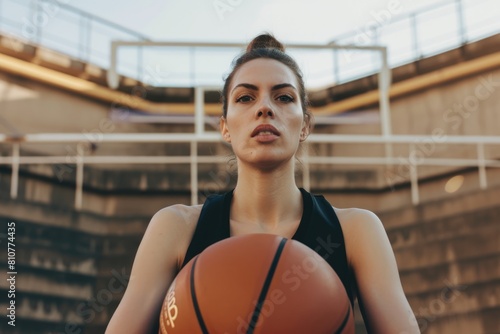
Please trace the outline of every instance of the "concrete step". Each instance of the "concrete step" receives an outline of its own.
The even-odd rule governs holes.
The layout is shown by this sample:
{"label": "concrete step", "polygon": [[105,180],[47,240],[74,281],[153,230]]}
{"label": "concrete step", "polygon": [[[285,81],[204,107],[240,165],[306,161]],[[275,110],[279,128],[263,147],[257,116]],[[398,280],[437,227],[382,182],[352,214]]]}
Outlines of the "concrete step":
{"label": "concrete step", "polygon": [[406,248],[395,253],[400,270],[418,269],[448,263],[452,263],[461,261],[500,253],[500,232],[493,234],[489,234],[465,236],[459,236],[446,240],[437,240],[424,243],[410,248]]}
{"label": "concrete step", "polygon": [[375,211],[383,223],[386,230],[389,234],[394,229],[415,225],[420,225],[429,222],[433,222],[439,219],[451,216],[456,216],[473,213],[485,209],[487,210],[494,207],[500,207],[500,184],[494,183],[486,189],[473,188],[468,191],[463,192],[436,199],[432,201],[424,202],[417,206],[409,205],[393,209]]}
{"label": "concrete step", "polygon": [[69,208],[55,208],[49,204],[20,200],[13,200],[9,198],[3,198],[0,202],[0,215],[9,221],[13,221],[20,225],[20,229],[24,226],[29,230],[22,234],[31,235],[36,238],[37,233],[45,233],[42,231],[52,231],[48,228],[59,228],[56,233],[75,233],[79,236],[85,237],[106,235],[113,236],[142,235],[149,221],[155,212],[145,215],[133,215],[125,213],[109,216],[105,214],[86,211],[79,211]]}
{"label": "concrete step", "polygon": [[445,288],[438,292],[422,294],[409,299],[420,326],[422,332],[429,333],[500,333],[500,319],[498,316],[500,309],[500,278],[494,281],[478,282],[467,284],[451,285],[451,289]]}
{"label": "concrete step", "polygon": [[446,240],[452,238],[460,236],[466,236],[484,233],[499,233],[500,228],[498,224],[498,218],[500,218],[500,207],[484,208],[476,211],[456,214],[452,213],[445,217],[426,221],[418,222],[410,225],[399,227],[394,227],[387,230],[387,233],[393,248],[396,252],[404,249],[434,241]]}
{"label": "concrete step", "polygon": [[459,282],[463,285],[473,284],[475,282],[500,280],[500,252],[489,255],[482,255],[464,260],[450,262],[434,266],[430,266],[421,268],[415,268],[404,270],[400,270],[400,276],[407,296],[417,296],[423,293],[438,292],[446,290],[448,286],[458,285],[454,282]]}

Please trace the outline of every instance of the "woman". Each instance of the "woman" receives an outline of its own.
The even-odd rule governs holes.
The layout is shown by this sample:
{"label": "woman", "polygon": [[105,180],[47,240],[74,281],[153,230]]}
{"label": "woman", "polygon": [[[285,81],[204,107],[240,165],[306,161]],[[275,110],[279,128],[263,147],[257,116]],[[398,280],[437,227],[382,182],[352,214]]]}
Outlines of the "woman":
{"label": "woman", "polygon": [[[419,333],[418,326],[402,289],[393,252],[382,224],[374,214],[366,210],[333,208],[322,196],[313,196],[295,185],[295,157],[300,143],[306,139],[311,129],[311,115],[307,108],[307,99],[301,72],[294,60],[284,53],[283,45],[270,35],[265,34],[257,37],[249,44],[245,53],[236,60],[232,71],[226,80],[222,93],[223,109],[220,126],[223,139],[231,145],[237,159],[238,177],[235,189],[231,192],[208,199],[204,206],[187,206],[177,205],[161,209],[152,219],[137,252],[127,290],[108,327],[107,333],[145,333],[157,331],[160,308],[167,289],[182,266],[209,245],[226,237],[255,233],[269,233],[299,240],[318,252],[334,268],[341,279],[352,302],[357,296],[369,333]],[[214,220],[214,212],[222,212]]]}

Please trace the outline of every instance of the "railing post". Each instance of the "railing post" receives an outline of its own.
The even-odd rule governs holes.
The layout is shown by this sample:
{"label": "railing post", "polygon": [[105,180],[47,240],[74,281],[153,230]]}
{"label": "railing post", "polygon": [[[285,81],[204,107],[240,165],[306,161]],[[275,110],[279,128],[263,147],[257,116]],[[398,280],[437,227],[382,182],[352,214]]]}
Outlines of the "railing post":
{"label": "railing post", "polygon": [[485,161],[484,144],[482,143],[478,143],[477,146],[478,163],[479,175],[480,188],[484,190],[485,189],[487,188],[487,177],[486,172]]}
{"label": "railing post", "polygon": [[190,157],[191,161],[190,166],[190,176],[191,196],[191,205],[198,205],[198,167],[197,140],[195,139],[191,141],[190,150]]}
{"label": "railing post", "polygon": [[418,182],[418,178],[417,163],[412,161],[412,152],[414,152],[415,148],[414,149],[414,144],[410,144],[409,157],[408,159],[410,172],[411,192],[411,197],[413,206],[414,205],[418,205],[420,201],[419,196]]}
{"label": "railing post", "polygon": [[142,67],[143,61],[143,50],[142,46],[139,46],[137,49],[137,76],[142,83],[145,84],[146,84],[144,81],[145,77],[144,79],[143,65]]}
{"label": "railing post", "polygon": [[[381,119],[381,132],[385,139],[388,139],[392,134],[389,91],[391,82],[391,71],[388,62],[388,57],[387,48],[383,48],[380,52],[381,56],[381,60],[382,64],[380,73],[378,77],[379,95],[379,104]],[[385,157],[388,159],[392,158],[393,154],[393,150],[392,143],[386,142],[385,145]]]}
{"label": "railing post", "polygon": [[38,3],[38,1],[33,1],[34,13],[32,17],[32,21],[34,25],[36,30],[35,39],[35,43],[37,44],[41,44],[41,25],[39,24],[40,14],[40,7]]}
{"label": "railing post", "polygon": [[191,143],[191,205],[198,205],[198,172],[197,149],[197,141],[196,136],[204,133],[204,88],[199,86],[195,88],[195,139]]}
{"label": "railing post", "polygon": [[204,124],[204,91],[203,87],[198,86],[196,87],[195,88],[195,134],[197,135],[205,133]]}
{"label": "railing post", "polygon": [[190,64],[191,72],[190,74],[191,78],[192,86],[195,87],[197,86],[196,77],[196,64],[195,53],[195,49],[196,48],[192,47],[190,49]]}
{"label": "railing post", "polygon": [[85,24],[86,20],[84,19],[87,18],[83,15],[81,15],[79,21],[79,58],[82,60],[86,60],[85,57],[85,41],[86,37]]}
{"label": "railing post", "polygon": [[419,196],[418,181],[418,177],[417,166],[414,164],[410,164],[410,168],[411,188],[411,194],[412,204],[414,205],[418,205],[419,203]]}
{"label": "railing post", "polygon": [[107,78],[108,86],[113,89],[117,89],[119,85],[119,77],[117,71],[117,61],[118,63],[117,55],[117,51],[118,45],[116,42],[112,41],[111,43],[110,60],[109,68],[107,72]]}
{"label": "railing post", "polygon": [[389,90],[391,82],[391,71],[388,62],[388,56],[387,49],[383,48],[380,52],[381,56],[381,60],[382,64],[380,73],[378,77],[379,94],[379,98],[381,118],[381,129],[383,137],[389,137],[392,133],[391,118],[390,111],[390,107]]}
{"label": "railing post", "polygon": [[410,19],[413,43],[414,53],[414,55],[413,59],[416,60],[420,59],[422,55],[421,54],[419,48],[418,35],[417,24],[417,20],[416,13],[413,13],[410,17]]}
{"label": "railing post", "polygon": [[77,145],[76,167],[77,167],[76,174],[76,178],[75,201],[75,207],[78,211],[82,209],[83,194],[83,171],[84,173],[83,158],[84,153],[83,150],[82,145]]}
{"label": "railing post", "polygon": [[456,0],[456,4],[457,10],[459,28],[460,38],[461,44],[463,45],[467,43],[467,34],[465,26],[465,22],[463,6],[462,0]]}
{"label": "railing post", "polygon": [[89,16],[87,16],[87,24],[86,31],[87,31],[85,47],[85,56],[84,60],[90,63],[91,63],[90,54],[91,54],[92,30],[92,18]]}
{"label": "railing post", "polygon": [[333,67],[334,65],[333,72],[333,83],[336,85],[340,83],[339,65],[338,52],[339,49],[332,48],[333,54]]}
{"label": "railing post", "polygon": [[12,151],[13,149],[12,156],[13,157],[12,162],[11,186],[10,196],[12,199],[16,199],[18,195],[18,191],[19,171],[19,164],[20,150],[20,146],[19,142],[15,142],[16,143],[13,143]]}

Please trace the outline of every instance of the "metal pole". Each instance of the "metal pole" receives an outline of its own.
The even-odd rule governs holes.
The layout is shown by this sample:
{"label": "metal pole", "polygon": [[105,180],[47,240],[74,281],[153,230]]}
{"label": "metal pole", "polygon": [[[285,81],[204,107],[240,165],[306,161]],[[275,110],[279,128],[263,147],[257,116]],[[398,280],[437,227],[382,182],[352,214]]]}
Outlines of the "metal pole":
{"label": "metal pole", "polygon": [[191,205],[197,205],[198,203],[198,164],[197,157],[198,159],[197,152],[197,142],[192,140],[190,149],[191,157],[190,155],[191,161],[191,166],[190,164],[191,174],[190,172],[191,177],[190,181],[191,189]]}
{"label": "metal pole", "polygon": [[411,156],[412,152],[414,152],[415,148],[413,143],[411,143],[409,149],[409,157],[408,159],[410,172],[411,194],[412,204],[414,205],[418,205],[419,203],[418,176],[417,169],[417,163],[412,161]]}
{"label": "metal pole", "polygon": [[[116,45],[123,46],[153,46],[176,47],[192,47],[190,46],[205,48],[203,47],[214,48],[243,48],[247,46],[245,43],[218,43],[197,41],[191,42],[187,42],[151,41],[113,41]],[[386,48],[382,46],[368,45],[361,45],[349,44],[341,45],[329,43],[330,44],[287,44],[287,48],[292,49],[327,49],[334,47],[340,49],[372,50],[381,50]]]}
{"label": "metal pole", "polygon": [[200,86],[196,87],[195,88],[195,133],[196,135],[200,135],[204,133],[204,88]]}
{"label": "metal pole", "polygon": [[338,84],[340,83],[339,66],[338,53],[338,49],[333,49],[333,67],[334,65],[333,74],[333,82],[334,84]]}
{"label": "metal pole", "polygon": [[484,190],[485,189],[487,188],[487,177],[486,172],[485,161],[484,144],[480,143],[477,144],[478,164],[479,174],[480,188]]}
{"label": "metal pole", "polygon": [[[192,159],[188,156],[86,156],[82,158],[83,164],[190,164]],[[401,160],[397,158],[388,159],[384,157],[371,157],[309,156],[309,164],[340,164],[379,165],[384,165],[388,164],[396,165],[401,164]],[[478,163],[478,159],[458,159],[436,158],[424,158],[419,164],[425,166],[477,167]],[[19,158],[19,164],[63,164],[67,163],[67,156],[23,156]],[[227,162],[227,158],[220,156],[206,155],[208,156],[197,157],[198,164],[203,163],[222,163]],[[493,159],[484,160],[485,167],[500,168],[500,161]],[[12,165],[13,161],[13,157],[4,157],[0,156],[0,165]]]}
{"label": "metal pole", "polygon": [[456,0],[456,4],[458,19],[459,29],[461,44],[463,45],[467,43],[467,35],[465,26],[465,22],[463,6],[462,0]]}
{"label": "metal pole", "polygon": [[92,29],[92,20],[90,16],[87,16],[87,37],[85,46],[85,56],[84,60],[88,62],[91,62],[90,58],[91,50],[91,42],[92,40],[91,35]]}
{"label": "metal pole", "polygon": [[76,162],[77,166],[76,177],[75,203],[75,207],[77,210],[81,210],[82,206],[83,194],[83,154],[84,154],[83,149],[81,145],[77,145],[77,151]]}
{"label": "metal pole", "polygon": [[110,61],[109,68],[107,72],[107,76],[108,86],[113,89],[117,89],[119,85],[119,80],[117,72],[117,50],[118,46],[117,42],[113,41],[111,44]]}
{"label": "metal pole", "polygon": [[413,41],[414,55],[413,59],[420,59],[421,57],[420,51],[419,48],[418,35],[417,24],[417,20],[416,13],[414,13],[410,16],[411,22],[411,26]]}
{"label": "metal pole", "polygon": [[[379,135],[347,135],[325,134],[313,134],[308,136],[307,142],[312,143],[377,143],[381,144],[386,143],[406,144],[435,140],[434,136],[428,135],[393,135],[386,137]],[[99,140],[103,143],[107,142],[120,143],[177,143],[181,142],[188,143],[193,140],[193,132],[188,133],[105,133],[100,136]],[[22,136],[22,143],[76,143],[88,141],[88,136],[81,133],[41,133],[37,134],[26,134]],[[500,136],[458,136],[450,135],[446,137],[446,144],[460,144],[475,145],[479,143],[495,145],[500,145]],[[220,133],[213,131],[206,131],[201,135],[196,135],[197,142],[221,142]],[[3,134],[0,133],[0,143],[7,143],[14,142],[17,137]]]}
{"label": "metal pole", "polygon": [[13,148],[12,157],[13,155],[12,164],[11,186],[11,188],[10,195],[12,199],[16,199],[18,195],[18,191],[19,169],[19,164],[20,148],[20,144],[17,142],[13,144]]}
{"label": "metal pole", "polygon": [[41,28],[42,28],[38,21],[40,19],[39,15],[41,15],[41,9],[39,5],[38,7],[38,3],[39,2],[35,1],[35,16],[32,18],[35,20],[33,20],[36,27],[36,33],[37,31],[36,38],[36,42],[37,44],[41,44]]}
{"label": "metal pole", "polygon": [[[380,73],[378,77],[379,93],[379,101],[381,120],[381,130],[383,138],[389,138],[392,134],[389,91],[391,82],[391,71],[388,62],[388,54],[386,48],[381,51],[381,58],[382,64]],[[391,143],[387,142],[385,144],[385,157],[388,159],[392,158],[393,154],[393,148]],[[390,167],[388,163],[386,167]]]}
{"label": "metal pole", "polygon": [[143,65],[142,67],[143,61],[143,52],[142,54],[143,49],[140,45],[137,49],[137,77],[144,85],[144,80]]}
{"label": "metal pole", "polygon": [[79,57],[81,60],[85,60],[85,55],[84,57],[85,51],[85,41],[86,37],[85,26],[85,17],[83,14],[81,17],[80,15],[79,26]]}
{"label": "metal pole", "polygon": [[389,93],[389,89],[391,82],[391,71],[388,62],[388,56],[387,49],[381,50],[381,58],[382,64],[380,73],[378,77],[379,93],[379,98],[381,117],[381,129],[383,137],[388,137],[392,135],[391,125],[390,104]]}
{"label": "metal pole", "polygon": [[417,169],[416,165],[412,164],[410,166],[411,187],[411,192],[412,204],[414,205],[418,205],[419,203],[419,197],[418,180],[418,176]]}
{"label": "metal pole", "polygon": [[196,87],[197,86],[196,77],[196,64],[195,53],[195,49],[196,48],[192,47],[190,49],[190,57],[191,63],[190,61],[191,74],[191,78],[192,86]]}
{"label": "metal pole", "polygon": [[[197,149],[197,141],[192,141],[191,145],[191,201],[192,205],[198,205],[198,160]],[[195,87],[195,135],[202,135],[204,131],[204,89],[201,87]]]}

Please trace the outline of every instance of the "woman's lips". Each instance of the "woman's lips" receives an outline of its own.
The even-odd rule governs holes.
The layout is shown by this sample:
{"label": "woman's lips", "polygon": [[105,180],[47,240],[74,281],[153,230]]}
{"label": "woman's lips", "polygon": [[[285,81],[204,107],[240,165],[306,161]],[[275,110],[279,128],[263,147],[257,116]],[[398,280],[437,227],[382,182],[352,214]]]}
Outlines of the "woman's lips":
{"label": "woman's lips", "polygon": [[251,135],[251,137],[257,137],[255,136],[266,137],[266,136],[273,137],[279,137],[280,133],[275,127],[270,124],[260,124],[260,125],[256,127],[253,131]]}

